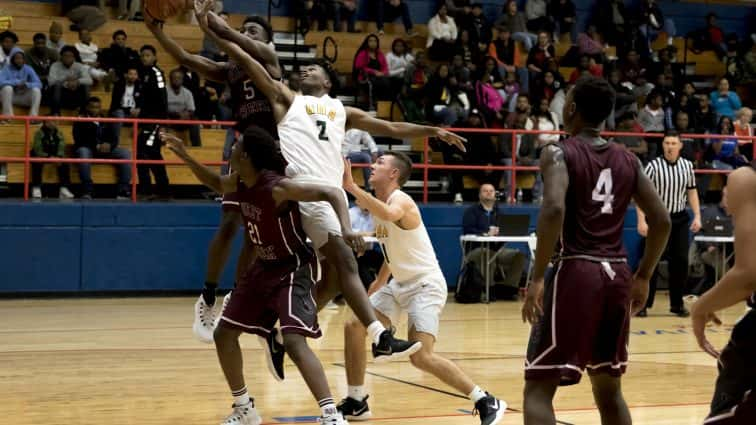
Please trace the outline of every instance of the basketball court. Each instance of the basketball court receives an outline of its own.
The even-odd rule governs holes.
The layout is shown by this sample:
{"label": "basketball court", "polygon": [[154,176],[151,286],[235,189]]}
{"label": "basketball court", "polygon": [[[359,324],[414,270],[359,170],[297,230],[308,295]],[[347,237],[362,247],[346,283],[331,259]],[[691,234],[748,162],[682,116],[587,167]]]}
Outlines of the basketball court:
{"label": "basketball court", "polygon": [[[183,425],[218,424],[228,413],[231,399],[212,346],[195,341],[191,331],[193,297],[145,298],[70,299],[60,300],[1,300],[0,307],[4,317],[0,348],[0,423],[23,425],[179,424]],[[699,350],[691,333],[689,320],[663,314],[669,301],[662,295],[647,318],[633,320],[630,344],[630,363],[623,387],[635,424],[700,425],[707,413],[717,371],[715,360]],[[520,302],[462,305],[450,301],[443,313],[438,351],[463,367],[480,386],[508,402],[511,409],[502,424],[521,424],[524,355],[529,328],[520,321]],[[373,419],[364,424],[398,425],[433,424],[442,425],[479,424],[479,419],[469,416],[472,403],[438,381],[405,363],[368,364],[367,382]],[[293,364],[286,359],[286,382],[276,383],[264,366],[262,353],[255,338],[242,336],[247,384],[266,423],[317,423],[318,408]],[[325,310],[319,315],[325,336],[311,345],[324,364],[336,400],[346,394],[342,325],[350,313],[343,307],[337,310]],[[555,401],[559,424],[599,424],[599,415],[594,406],[587,377],[579,385],[559,391]],[[724,347],[733,324],[743,312],[742,305],[727,310],[723,316],[724,327],[710,329],[710,339],[715,346]]]}

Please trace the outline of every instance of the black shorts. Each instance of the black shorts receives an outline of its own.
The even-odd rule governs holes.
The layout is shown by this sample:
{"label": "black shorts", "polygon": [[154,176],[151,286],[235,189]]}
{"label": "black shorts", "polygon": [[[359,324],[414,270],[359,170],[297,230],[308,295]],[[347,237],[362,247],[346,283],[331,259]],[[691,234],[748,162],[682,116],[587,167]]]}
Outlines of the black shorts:
{"label": "black shorts", "polygon": [[722,352],[718,361],[719,374],[711,404],[710,413],[704,424],[756,424],[756,310],[751,310],[735,325],[730,340]]}
{"label": "black shorts", "polygon": [[582,259],[568,259],[558,262],[554,275],[545,282],[543,307],[544,315],[539,322],[532,326],[527,352],[525,367],[525,380],[534,380],[560,378],[560,385],[571,385],[579,382],[586,367],[590,374],[607,373],[613,376],[619,376],[625,372],[628,358],[627,346],[629,334],[630,312],[630,297],[632,274],[626,262],[607,263],[603,265],[599,262]]}
{"label": "black shorts", "polygon": [[222,315],[221,320],[224,325],[249,333],[266,336],[270,333],[276,322],[280,320],[281,333],[294,333],[318,339],[322,334],[317,321],[317,308],[314,298],[318,264],[314,259],[299,267],[284,267],[278,268],[266,267],[262,261],[257,261],[241,279],[241,281],[233,291],[229,302]]}

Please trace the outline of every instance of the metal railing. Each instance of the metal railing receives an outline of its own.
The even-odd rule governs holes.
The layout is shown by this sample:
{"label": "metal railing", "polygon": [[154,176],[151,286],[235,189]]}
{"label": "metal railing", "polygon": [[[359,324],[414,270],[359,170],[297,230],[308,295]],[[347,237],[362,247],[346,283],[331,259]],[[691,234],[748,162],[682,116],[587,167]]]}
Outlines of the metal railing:
{"label": "metal railing", "polygon": [[[0,120],[24,121],[24,156],[14,157],[0,157],[0,163],[24,163],[24,199],[29,200],[30,169],[32,163],[57,163],[130,164],[132,177],[131,186],[131,202],[137,202],[137,166],[143,164],[186,165],[181,161],[137,159],[139,131],[139,124],[178,125],[220,125],[226,127],[234,126],[235,122],[225,121],[178,120],[85,117],[0,116]],[[66,158],[40,158],[31,156],[31,121],[54,121],[115,123],[132,124],[131,159]],[[429,171],[436,170],[477,171],[503,171],[512,173],[509,179],[510,191],[510,200],[514,200],[517,187],[516,177],[518,172],[531,172],[540,170],[538,166],[517,165],[518,135],[556,134],[563,135],[563,131],[549,131],[510,129],[468,128],[449,128],[461,135],[479,133],[494,135],[510,134],[511,138],[512,165],[453,165],[431,164],[430,159],[430,147],[428,137],[423,140],[423,161],[412,165],[414,169],[423,170],[423,203],[427,203],[429,195]],[[751,148],[756,156],[756,136],[746,136],[703,134],[680,134],[681,139],[726,139],[751,140]],[[664,134],[656,133],[602,132],[603,137],[625,136],[662,139]],[[728,174],[732,170],[696,169],[696,174]],[[218,166],[226,164],[226,161],[204,161],[203,164],[209,166]],[[352,164],[356,168],[370,167],[370,164]]]}

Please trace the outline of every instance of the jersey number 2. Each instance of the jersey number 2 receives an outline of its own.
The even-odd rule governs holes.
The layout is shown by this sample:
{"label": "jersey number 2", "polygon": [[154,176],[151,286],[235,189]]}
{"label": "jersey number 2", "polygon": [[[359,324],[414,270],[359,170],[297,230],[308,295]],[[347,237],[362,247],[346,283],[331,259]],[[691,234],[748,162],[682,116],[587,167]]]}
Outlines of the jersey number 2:
{"label": "jersey number 2", "polygon": [[615,196],[612,193],[613,183],[612,178],[611,169],[607,168],[602,170],[599,176],[599,178],[594,189],[593,188],[592,197],[593,201],[599,202],[603,203],[601,210],[601,214],[612,214],[613,212],[612,204]]}
{"label": "jersey number 2", "polygon": [[252,223],[247,223],[248,231],[249,236],[252,243],[257,245],[261,245],[261,242],[258,229],[256,225]]}
{"label": "jersey number 2", "polygon": [[317,120],[316,123],[319,129],[319,132],[318,139],[322,141],[330,141],[326,132],[327,126],[327,122],[322,120]]}

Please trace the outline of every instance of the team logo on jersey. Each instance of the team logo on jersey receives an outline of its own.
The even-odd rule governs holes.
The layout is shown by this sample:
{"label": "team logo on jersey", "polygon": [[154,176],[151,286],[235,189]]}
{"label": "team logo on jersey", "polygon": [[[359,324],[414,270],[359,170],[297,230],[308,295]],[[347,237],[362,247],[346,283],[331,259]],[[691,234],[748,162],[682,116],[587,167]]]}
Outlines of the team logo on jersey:
{"label": "team logo on jersey", "polygon": [[325,117],[330,121],[334,121],[336,117],[336,111],[332,109],[330,111],[324,104],[306,104],[305,107],[307,115],[317,115]]}
{"label": "team logo on jersey", "polygon": [[388,230],[386,226],[380,224],[376,226],[375,232],[376,238],[381,239],[389,238],[388,237]]}
{"label": "team logo on jersey", "polygon": [[240,202],[240,208],[243,215],[253,221],[259,221],[262,210],[250,203]]}

